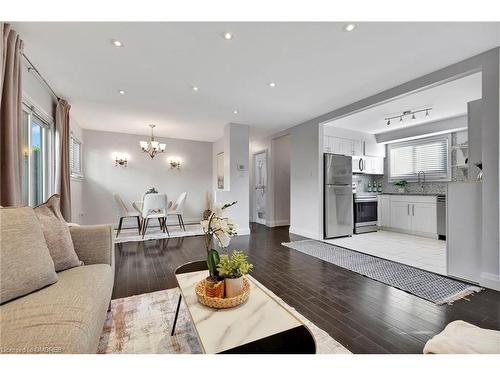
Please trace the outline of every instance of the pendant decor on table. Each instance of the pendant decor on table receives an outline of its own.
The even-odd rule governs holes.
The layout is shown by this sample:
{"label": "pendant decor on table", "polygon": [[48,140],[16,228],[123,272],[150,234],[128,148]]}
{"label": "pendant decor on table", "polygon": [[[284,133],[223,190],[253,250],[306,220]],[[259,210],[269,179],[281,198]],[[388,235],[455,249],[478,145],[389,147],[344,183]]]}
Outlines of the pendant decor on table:
{"label": "pendant decor on table", "polygon": [[219,255],[218,251],[213,248],[213,239],[215,238],[219,246],[223,249],[228,247],[232,236],[236,235],[237,225],[231,218],[224,216],[224,211],[238,202],[233,202],[225,205],[215,207],[206,220],[202,220],[201,223],[205,236],[205,243],[207,254],[207,265],[209,272],[209,276],[196,285],[196,292],[199,302],[210,307],[217,308],[227,308],[236,306],[246,301],[250,293],[250,284],[244,277],[254,266],[247,261],[247,256],[241,251],[235,250],[229,255]]}

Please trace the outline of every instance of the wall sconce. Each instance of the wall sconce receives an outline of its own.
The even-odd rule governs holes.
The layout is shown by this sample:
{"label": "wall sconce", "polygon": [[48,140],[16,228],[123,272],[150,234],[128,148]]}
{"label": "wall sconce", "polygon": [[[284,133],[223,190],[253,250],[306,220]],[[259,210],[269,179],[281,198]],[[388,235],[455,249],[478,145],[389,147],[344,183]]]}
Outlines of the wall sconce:
{"label": "wall sconce", "polygon": [[114,153],[113,156],[115,162],[115,166],[120,166],[127,167],[128,159],[129,158],[127,154],[120,154]]}
{"label": "wall sconce", "polygon": [[170,165],[171,169],[176,169],[180,170],[181,161],[180,159],[175,157],[172,157],[168,159],[168,161]]}

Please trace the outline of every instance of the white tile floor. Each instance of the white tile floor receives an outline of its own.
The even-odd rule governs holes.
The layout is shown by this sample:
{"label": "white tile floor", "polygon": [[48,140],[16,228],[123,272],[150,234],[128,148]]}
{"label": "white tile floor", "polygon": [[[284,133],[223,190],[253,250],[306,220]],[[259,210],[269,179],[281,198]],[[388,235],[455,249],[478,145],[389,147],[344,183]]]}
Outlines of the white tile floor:
{"label": "white tile floor", "polygon": [[444,241],[388,231],[380,231],[356,235],[335,239],[325,240],[323,241],[357,251],[409,265],[436,273],[446,275],[446,242]]}

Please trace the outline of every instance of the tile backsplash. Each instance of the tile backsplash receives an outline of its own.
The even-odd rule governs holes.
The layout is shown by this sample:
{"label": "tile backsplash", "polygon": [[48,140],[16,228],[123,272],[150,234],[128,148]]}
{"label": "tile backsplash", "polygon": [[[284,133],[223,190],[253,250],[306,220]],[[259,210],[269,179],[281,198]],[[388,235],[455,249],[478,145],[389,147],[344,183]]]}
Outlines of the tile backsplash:
{"label": "tile backsplash", "polygon": [[[377,183],[382,182],[382,186],[383,192],[390,193],[398,192],[398,188],[388,181],[388,160],[386,157],[384,169],[386,172],[383,176],[377,175],[369,175],[357,174],[353,175],[353,182],[357,184],[356,191],[357,193],[368,192],[368,183]],[[468,169],[456,166],[458,164],[464,164],[464,158],[468,156],[460,150],[452,149],[451,155],[452,175],[452,182],[465,182],[468,177]],[[427,182],[422,190],[422,185],[415,182],[409,182],[406,190],[410,193],[417,193],[446,194],[447,188],[447,182]],[[458,132],[452,133],[452,147],[467,142],[467,131]]]}

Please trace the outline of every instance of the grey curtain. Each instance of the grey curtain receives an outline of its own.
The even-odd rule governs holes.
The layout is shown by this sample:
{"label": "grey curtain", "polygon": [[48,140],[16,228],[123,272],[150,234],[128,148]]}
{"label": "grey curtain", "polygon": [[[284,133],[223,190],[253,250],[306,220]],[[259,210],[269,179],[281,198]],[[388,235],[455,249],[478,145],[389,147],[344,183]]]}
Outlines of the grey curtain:
{"label": "grey curtain", "polygon": [[0,23],[1,72],[0,81],[0,93],[1,97],[0,104],[0,206],[14,206],[22,204],[22,188],[21,183],[22,179],[21,138],[22,94],[22,62],[23,42],[15,31],[6,23]]}
{"label": "grey curtain", "polygon": [[70,133],[69,116],[70,106],[65,99],[59,99],[56,110],[56,128],[59,134],[60,144],[60,148],[59,152],[60,158],[60,184],[59,188],[60,200],[60,207],[62,215],[67,222],[71,222],[71,204],[70,181],[69,145],[70,139]]}

